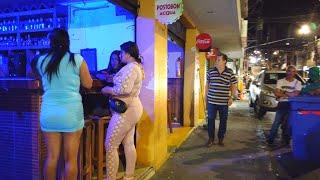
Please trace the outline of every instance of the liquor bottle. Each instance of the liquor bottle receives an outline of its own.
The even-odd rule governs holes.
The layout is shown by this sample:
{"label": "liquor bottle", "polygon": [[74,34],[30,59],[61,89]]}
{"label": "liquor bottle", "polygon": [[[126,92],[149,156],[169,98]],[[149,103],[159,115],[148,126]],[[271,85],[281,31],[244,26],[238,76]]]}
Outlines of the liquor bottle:
{"label": "liquor bottle", "polygon": [[61,26],[61,18],[57,18],[57,27],[60,28]]}
{"label": "liquor bottle", "polygon": [[7,30],[6,21],[4,19],[2,28],[3,30],[1,31],[6,32]]}
{"label": "liquor bottle", "polygon": [[41,17],[39,22],[40,24],[40,29],[44,29],[45,28],[44,25],[45,27],[43,20],[43,18]]}
{"label": "liquor bottle", "polygon": [[51,18],[49,18],[47,26],[47,28],[52,28],[53,26],[53,19]]}

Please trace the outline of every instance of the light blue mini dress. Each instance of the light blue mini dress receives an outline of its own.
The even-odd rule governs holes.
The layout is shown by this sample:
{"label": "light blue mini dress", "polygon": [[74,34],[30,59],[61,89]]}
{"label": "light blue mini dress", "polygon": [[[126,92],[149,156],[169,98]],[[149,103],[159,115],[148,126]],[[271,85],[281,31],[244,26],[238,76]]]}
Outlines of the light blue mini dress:
{"label": "light blue mini dress", "polygon": [[[76,65],[69,61],[70,53],[66,53],[60,63],[59,67],[58,76],[53,75],[50,83],[48,77],[45,72],[45,68],[50,60],[51,56],[46,57],[46,55],[40,57],[37,63],[37,69],[38,69],[42,79],[42,84],[44,92],[42,99],[41,109],[40,116],[40,122],[41,130],[45,132],[74,132],[79,130],[83,128],[84,124],[84,120],[82,98],[79,92],[80,84],[80,67],[83,60],[83,56],[75,54],[74,58]],[[43,65],[41,65],[43,61]]]}

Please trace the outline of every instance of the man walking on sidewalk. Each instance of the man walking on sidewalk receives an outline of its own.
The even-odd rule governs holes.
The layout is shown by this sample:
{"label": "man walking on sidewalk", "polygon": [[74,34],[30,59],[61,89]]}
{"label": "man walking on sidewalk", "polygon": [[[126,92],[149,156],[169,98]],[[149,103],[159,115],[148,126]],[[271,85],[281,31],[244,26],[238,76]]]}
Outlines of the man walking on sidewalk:
{"label": "man walking on sidewalk", "polygon": [[237,99],[237,81],[235,76],[232,70],[226,67],[227,60],[228,58],[225,54],[219,53],[214,68],[208,70],[207,74],[206,95],[207,102],[208,124],[208,133],[209,139],[206,147],[210,147],[214,144],[215,130],[215,120],[218,111],[219,113],[220,123],[218,133],[219,145],[224,145],[223,140],[225,135],[227,124],[228,112],[228,108],[232,103],[233,99],[230,94],[232,93],[233,97]]}

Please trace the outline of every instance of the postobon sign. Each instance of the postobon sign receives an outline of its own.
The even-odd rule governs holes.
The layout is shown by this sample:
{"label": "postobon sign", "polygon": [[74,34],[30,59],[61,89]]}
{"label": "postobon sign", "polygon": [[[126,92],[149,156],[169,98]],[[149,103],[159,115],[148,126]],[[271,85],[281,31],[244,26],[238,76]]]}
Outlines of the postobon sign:
{"label": "postobon sign", "polygon": [[183,4],[182,0],[157,0],[155,8],[156,8],[156,17],[161,23],[166,24],[171,24],[178,20],[182,14],[183,12]]}

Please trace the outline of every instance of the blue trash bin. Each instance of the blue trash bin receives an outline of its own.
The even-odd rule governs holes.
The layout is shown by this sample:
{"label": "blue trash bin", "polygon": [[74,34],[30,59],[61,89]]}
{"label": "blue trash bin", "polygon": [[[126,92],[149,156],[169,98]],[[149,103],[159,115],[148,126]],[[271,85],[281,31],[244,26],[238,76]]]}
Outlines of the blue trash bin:
{"label": "blue trash bin", "polygon": [[293,155],[295,159],[302,160],[308,160],[320,162],[320,97],[310,96],[301,96],[297,97],[288,98],[291,105],[290,112],[289,120],[292,127],[292,137]]}

